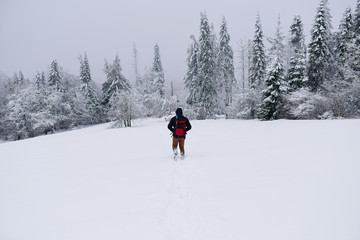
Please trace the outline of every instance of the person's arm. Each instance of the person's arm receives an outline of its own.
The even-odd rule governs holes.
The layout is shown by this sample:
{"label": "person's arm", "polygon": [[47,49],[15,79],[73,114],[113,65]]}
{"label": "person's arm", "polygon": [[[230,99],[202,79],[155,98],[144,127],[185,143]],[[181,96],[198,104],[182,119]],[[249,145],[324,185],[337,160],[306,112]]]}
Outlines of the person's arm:
{"label": "person's arm", "polygon": [[192,127],[188,119],[186,119],[186,131],[189,131]]}
{"label": "person's arm", "polygon": [[174,131],[174,126],[173,128],[174,125],[173,120],[174,122],[174,118],[172,118],[169,123],[168,125],[168,129],[172,132]]}

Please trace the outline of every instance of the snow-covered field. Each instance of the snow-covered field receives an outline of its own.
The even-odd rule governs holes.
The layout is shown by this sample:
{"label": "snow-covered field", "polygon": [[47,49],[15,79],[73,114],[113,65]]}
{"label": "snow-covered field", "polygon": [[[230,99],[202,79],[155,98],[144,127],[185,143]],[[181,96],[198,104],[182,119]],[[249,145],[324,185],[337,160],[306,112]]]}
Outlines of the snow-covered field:
{"label": "snow-covered field", "polygon": [[220,120],[192,121],[193,129],[189,132],[186,144],[187,157],[184,161],[172,161],[171,140],[165,120],[154,119],[138,122],[134,128],[108,129],[108,124],[15,142],[0,144],[0,240],[174,240],[178,239],[191,240],[360,240],[360,120],[304,121],[276,121],[264,122],[256,121]]}

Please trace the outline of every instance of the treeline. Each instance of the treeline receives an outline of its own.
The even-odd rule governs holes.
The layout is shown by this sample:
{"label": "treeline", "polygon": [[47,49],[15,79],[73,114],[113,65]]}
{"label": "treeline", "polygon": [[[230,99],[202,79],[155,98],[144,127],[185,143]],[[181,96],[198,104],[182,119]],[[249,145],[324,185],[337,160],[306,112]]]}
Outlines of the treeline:
{"label": "treeline", "polygon": [[72,128],[81,126],[113,121],[116,127],[122,126],[129,127],[133,119],[153,116],[158,117],[170,114],[175,108],[176,99],[165,95],[164,74],[160,57],[159,45],[155,45],[153,66],[151,70],[143,76],[138,76],[134,86],[122,75],[119,55],[110,63],[105,61],[104,71],[107,80],[100,87],[92,81],[89,62],[86,53],[79,57],[80,67],[79,77],[64,72],[56,60],[53,60],[47,73],[43,72],[36,75],[34,81],[26,80],[21,71],[10,78],[4,75],[0,76],[0,136],[2,140],[18,140]]}
{"label": "treeline", "polygon": [[[229,118],[272,120],[281,118],[292,119],[354,118],[360,116],[360,0],[357,0],[355,12],[347,8],[341,21],[338,31],[332,31],[331,16],[327,0],[321,0],[317,9],[310,35],[310,43],[306,46],[302,20],[300,16],[295,16],[289,31],[290,35],[287,39],[281,29],[280,17],[273,37],[267,39],[271,48],[266,48],[259,13],[256,19],[253,39],[242,43],[237,47],[239,58],[235,60],[225,18],[223,18],[218,35],[205,13],[201,13],[199,37],[191,36],[191,42],[187,50],[187,71],[184,77],[185,90],[174,92],[173,84],[166,83],[158,44],[154,49],[154,58],[151,69],[141,76],[139,72],[137,50],[135,46],[133,63],[135,76],[133,84],[121,74],[120,58],[116,55],[112,62],[105,61],[104,72],[106,76],[105,82],[100,86],[92,81],[89,61],[86,54],[79,57],[80,69],[78,77],[64,72],[55,59],[46,72],[38,73],[32,81],[25,79],[21,71],[12,77],[0,75],[0,139],[5,140],[17,140],[81,126],[113,121],[115,126],[131,126],[133,119],[153,116],[160,117],[170,114],[180,105],[184,108],[188,117],[199,119],[214,118],[219,115],[224,115]],[[238,63],[239,79],[235,79],[234,61]]]}
{"label": "treeline", "polygon": [[213,27],[208,22],[206,14],[202,14],[201,18],[199,39],[191,36],[192,42],[188,49],[188,70],[184,80],[189,93],[187,101],[199,119],[212,118],[218,114],[225,114],[230,118],[234,118],[271,120],[283,118],[290,119],[315,119],[341,117],[346,118],[360,117],[360,1],[358,0],[355,12],[347,8],[341,21],[338,31],[332,32],[331,15],[327,0],[321,0],[316,12],[315,20],[312,27],[310,44],[306,45],[301,16],[295,16],[289,31],[290,35],[287,40],[281,29],[280,16],[274,36],[268,39],[270,48],[266,48],[259,13],[256,19],[254,35],[252,41],[242,42],[239,46],[239,62],[240,78],[237,83],[234,77],[233,51],[229,44],[230,37],[227,31],[225,18],[223,19],[218,40]]}

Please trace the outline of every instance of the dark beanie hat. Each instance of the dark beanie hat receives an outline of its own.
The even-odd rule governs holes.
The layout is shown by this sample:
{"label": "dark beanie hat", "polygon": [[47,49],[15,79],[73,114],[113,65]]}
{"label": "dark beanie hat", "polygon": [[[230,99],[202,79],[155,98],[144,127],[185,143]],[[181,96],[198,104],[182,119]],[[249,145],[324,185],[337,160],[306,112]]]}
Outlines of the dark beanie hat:
{"label": "dark beanie hat", "polygon": [[176,115],[181,116],[183,113],[181,108],[177,108],[176,113]]}

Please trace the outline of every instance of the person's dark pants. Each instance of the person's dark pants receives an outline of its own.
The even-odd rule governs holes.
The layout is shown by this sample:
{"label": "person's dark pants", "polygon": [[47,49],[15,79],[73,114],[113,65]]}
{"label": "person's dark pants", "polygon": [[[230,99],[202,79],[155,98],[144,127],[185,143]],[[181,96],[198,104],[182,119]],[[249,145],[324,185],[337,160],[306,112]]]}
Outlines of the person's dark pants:
{"label": "person's dark pants", "polygon": [[184,155],[185,153],[184,147],[185,139],[186,138],[177,138],[173,137],[173,141],[172,146],[173,151],[175,151],[175,148],[176,150],[179,144],[179,146],[181,155]]}

